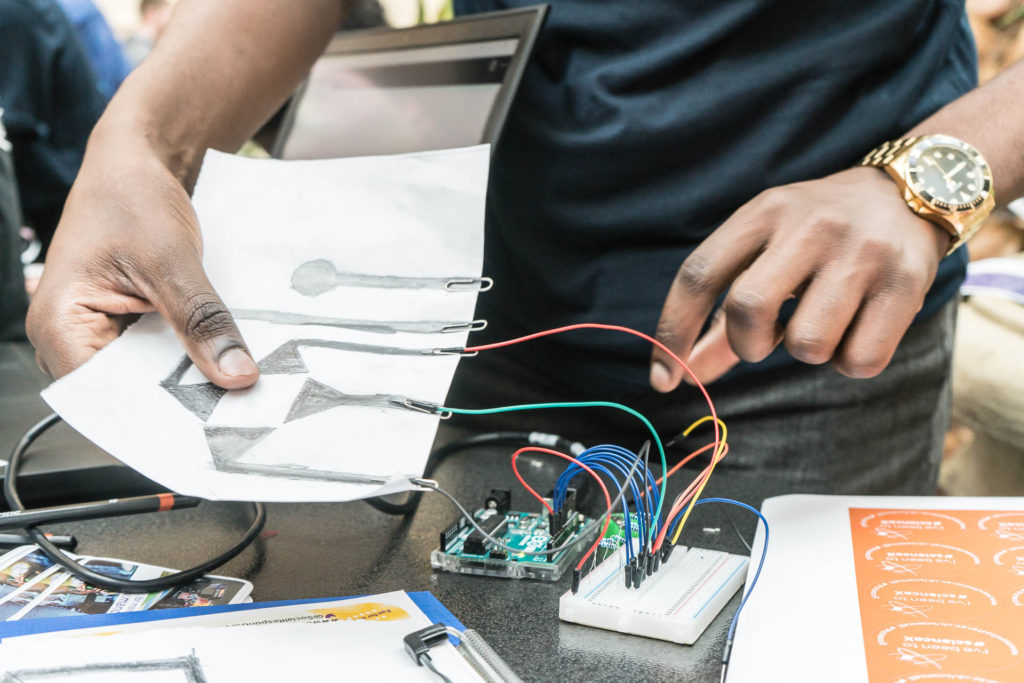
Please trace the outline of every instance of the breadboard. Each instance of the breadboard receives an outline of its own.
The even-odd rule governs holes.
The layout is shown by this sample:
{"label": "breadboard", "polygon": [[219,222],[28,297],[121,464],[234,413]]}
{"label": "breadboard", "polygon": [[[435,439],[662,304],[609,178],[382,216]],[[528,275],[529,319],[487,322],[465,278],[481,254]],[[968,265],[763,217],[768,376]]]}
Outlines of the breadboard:
{"label": "breadboard", "polygon": [[743,584],[748,563],[747,557],[704,549],[677,547],[668,560],[638,588],[627,588],[624,581],[625,547],[621,547],[581,580],[579,593],[566,592],[559,600],[559,616],[564,621],[684,644],[693,644]]}

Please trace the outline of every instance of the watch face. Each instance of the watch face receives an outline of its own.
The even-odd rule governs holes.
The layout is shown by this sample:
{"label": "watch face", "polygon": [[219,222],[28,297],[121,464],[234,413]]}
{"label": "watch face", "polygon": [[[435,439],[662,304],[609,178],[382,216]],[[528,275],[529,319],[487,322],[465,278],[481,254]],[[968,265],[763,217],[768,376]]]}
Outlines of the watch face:
{"label": "watch face", "polygon": [[908,156],[908,178],[911,189],[926,202],[935,208],[949,212],[968,211],[982,204],[991,192],[992,179],[990,170],[981,155],[971,146],[957,139],[944,136],[928,136],[912,148]]}

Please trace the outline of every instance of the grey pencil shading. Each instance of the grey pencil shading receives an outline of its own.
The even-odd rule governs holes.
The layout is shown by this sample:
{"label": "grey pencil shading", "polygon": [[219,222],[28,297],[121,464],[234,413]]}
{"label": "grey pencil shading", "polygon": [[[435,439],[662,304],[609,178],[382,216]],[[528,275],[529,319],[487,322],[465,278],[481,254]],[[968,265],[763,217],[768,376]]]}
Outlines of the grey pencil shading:
{"label": "grey pencil shading", "polygon": [[306,325],[332,327],[379,334],[393,334],[403,332],[423,334],[446,333],[465,331],[478,331],[486,328],[486,321],[480,320],[466,322],[458,321],[372,321],[308,315],[271,310],[251,309],[232,309],[232,315],[237,320],[253,320],[285,325]]}
{"label": "grey pencil shading", "polygon": [[309,372],[300,354],[300,348],[323,348],[350,352],[382,355],[431,356],[438,355],[437,349],[393,347],[363,344],[352,342],[315,339],[294,339],[283,344],[257,363],[259,370],[265,374],[297,374]]}
{"label": "grey pencil shading", "polygon": [[384,394],[360,395],[345,394],[329,386],[312,379],[307,378],[292,404],[288,414],[285,419],[286,423],[340,406],[356,406],[393,409],[404,401],[406,397]]}
{"label": "grey pencil shading", "polygon": [[[275,431],[276,427],[241,427],[218,425],[206,425],[203,430],[216,469],[220,471],[273,476],[286,476],[275,473],[275,468],[281,467],[291,478],[324,479],[317,472],[300,465],[283,464],[263,465],[240,463],[239,460],[268,435]],[[346,394],[314,380],[307,379],[294,401],[284,422],[287,423],[341,406],[356,406],[380,409],[412,411],[425,414],[434,414],[431,410],[416,406],[434,406],[434,404],[396,395],[356,395]],[[345,479],[333,478],[330,481],[352,481],[357,475],[344,474]],[[360,483],[377,483],[378,477],[371,477]],[[294,474],[294,470],[301,470],[301,475]]]}
{"label": "grey pencil shading", "polygon": [[[421,356],[438,356],[440,350],[435,348],[405,348],[363,344],[352,342],[312,339],[295,339],[284,343],[257,363],[260,373],[266,375],[289,374],[301,374],[310,372],[301,356],[300,349],[305,347],[330,349],[350,352],[387,355]],[[171,395],[190,412],[205,422],[228,391],[210,382],[190,384],[180,384],[181,380],[192,363],[188,356],[184,356],[176,367],[159,385]]]}
{"label": "grey pencil shading", "polygon": [[489,278],[466,276],[442,277],[412,277],[339,272],[333,263],[323,258],[305,262],[298,266],[291,276],[291,288],[305,296],[316,297],[340,287],[349,287],[426,290],[438,290],[452,292],[477,292],[488,291],[494,282]]}
{"label": "grey pencil shading", "polygon": [[309,480],[366,484],[382,484],[387,482],[387,477],[322,470],[292,463],[280,463],[266,464],[241,462],[241,458],[254,446],[275,429],[270,427],[256,428],[212,427],[207,426],[205,431],[215,469],[219,472],[301,480]]}
{"label": "grey pencil shading", "polygon": [[208,426],[203,429],[211,454],[215,461],[233,461],[239,459],[247,453],[260,441],[276,429],[272,427],[242,427]]}
{"label": "grey pencil shading", "polygon": [[215,468],[219,471],[227,473],[281,478],[295,480],[374,485],[382,485],[388,482],[387,477],[313,469],[302,465],[286,463],[265,464],[247,463],[227,460],[213,456]]}
{"label": "grey pencil shading", "polygon": [[227,390],[208,382],[196,384],[180,384],[181,379],[192,364],[191,360],[186,354],[169,376],[158,384],[173,396],[184,407],[190,412],[204,421],[208,419],[222,397],[226,394]]}
{"label": "grey pencil shading", "polygon": [[173,673],[182,673],[181,683],[207,683],[200,661],[193,650],[189,655],[176,658],[144,661],[109,663],[102,663],[19,670],[6,672],[0,683],[31,683],[60,680],[72,683],[78,678],[93,680],[100,674],[132,674],[132,680],[142,683],[146,680],[145,673],[157,673],[153,680],[167,681],[167,677],[160,674]]}

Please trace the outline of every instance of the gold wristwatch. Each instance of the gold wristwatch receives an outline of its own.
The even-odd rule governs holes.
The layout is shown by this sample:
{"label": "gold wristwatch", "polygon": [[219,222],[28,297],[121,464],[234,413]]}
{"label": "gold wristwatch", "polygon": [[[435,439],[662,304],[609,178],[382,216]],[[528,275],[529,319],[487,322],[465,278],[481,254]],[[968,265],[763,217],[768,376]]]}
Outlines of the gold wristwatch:
{"label": "gold wristwatch", "polygon": [[921,217],[937,225],[950,234],[951,242],[947,255],[951,254],[974,234],[995,206],[992,175],[989,167],[979,152],[969,144],[954,137],[943,135],[929,135],[884,142],[864,158],[860,165],[881,167],[895,180],[911,210]]}

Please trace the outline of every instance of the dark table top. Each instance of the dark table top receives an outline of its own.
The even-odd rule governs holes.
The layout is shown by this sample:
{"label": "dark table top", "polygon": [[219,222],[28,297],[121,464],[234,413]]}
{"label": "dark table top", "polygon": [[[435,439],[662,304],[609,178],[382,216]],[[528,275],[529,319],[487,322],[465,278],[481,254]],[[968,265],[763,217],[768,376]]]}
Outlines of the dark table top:
{"label": "dark table top", "polygon": [[[438,532],[454,520],[456,511],[439,495],[425,494],[417,512],[405,519],[385,515],[362,502],[335,504],[269,504],[265,537],[217,572],[253,581],[257,601],[379,593],[394,590],[429,590],[470,628],[476,629],[524,680],[657,680],[718,681],[726,629],[740,599],[736,595],[694,646],[684,646],[564,623],[558,619],[558,599],[572,583],[568,574],[555,583],[458,575],[431,570],[429,554],[438,544]],[[47,530],[75,534],[80,542],[79,553],[133,560],[184,569],[232,545],[248,524],[246,505],[234,503],[204,503],[196,509],[83,522]],[[27,428],[49,412],[37,393],[48,381],[36,368],[30,348],[18,343],[0,345],[0,446],[6,454]],[[432,476],[467,505],[476,508],[491,487],[513,488],[512,509],[534,510],[525,492],[515,486],[506,448],[488,448],[456,454],[442,463]],[[696,508],[686,543],[742,554],[746,551],[720,512],[710,505]],[[40,439],[27,469],[49,459],[104,457],[90,444],[62,424]],[[720,490],[758,505],[757,481],[723,481]],[[528,468],[532,480],[549,487],[558,473],[554,467],[539,463]],[[748,540],[754,527],[735,516]],[[685,481],[670,487],[670,500]]]}

